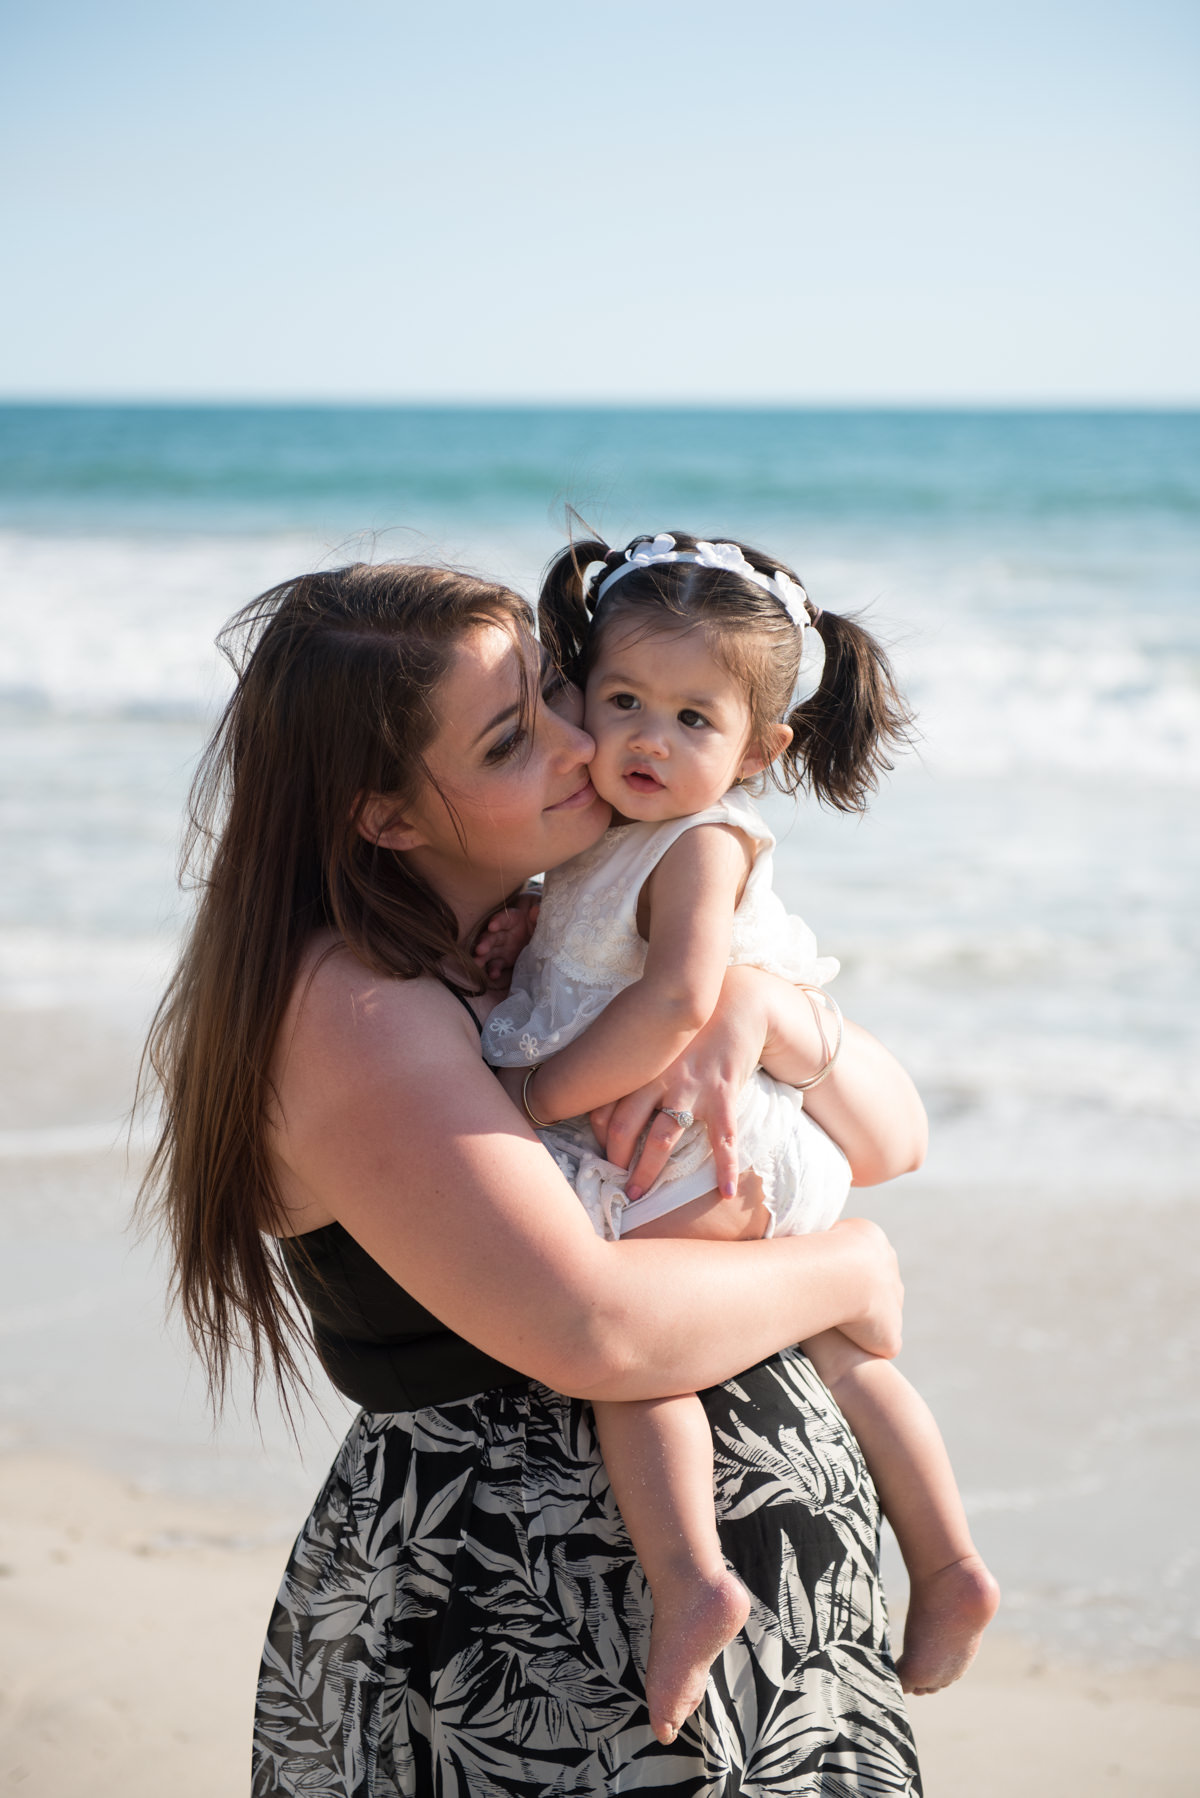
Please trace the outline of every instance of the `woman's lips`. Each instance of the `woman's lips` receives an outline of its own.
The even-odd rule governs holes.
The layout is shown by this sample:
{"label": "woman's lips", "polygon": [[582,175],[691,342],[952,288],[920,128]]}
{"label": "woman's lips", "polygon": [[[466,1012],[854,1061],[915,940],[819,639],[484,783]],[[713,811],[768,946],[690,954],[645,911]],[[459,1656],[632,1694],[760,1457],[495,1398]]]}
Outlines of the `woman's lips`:
{"label": "woman's lips", "polygon": [[580,787],[564,799],[544,809],[548,810],[562,810],[581,809],[597,798],[595,790],[588,777]]}

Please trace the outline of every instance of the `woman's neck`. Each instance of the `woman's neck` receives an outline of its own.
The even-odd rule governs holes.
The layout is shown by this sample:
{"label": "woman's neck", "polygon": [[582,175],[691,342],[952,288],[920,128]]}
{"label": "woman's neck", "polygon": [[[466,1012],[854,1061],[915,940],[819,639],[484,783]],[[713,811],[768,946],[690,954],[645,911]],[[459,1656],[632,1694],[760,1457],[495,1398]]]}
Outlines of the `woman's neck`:
{"label": "woman's neck", "polygon": [[420,849],[410,852],[409,860],[415,869],[451,910],[456,920],[458,940],[462,945],[469,945],[485,921],[522,887],[530,873],[518,870],[478,870],[458,864],[448,868],[439,856],[425,857]]}

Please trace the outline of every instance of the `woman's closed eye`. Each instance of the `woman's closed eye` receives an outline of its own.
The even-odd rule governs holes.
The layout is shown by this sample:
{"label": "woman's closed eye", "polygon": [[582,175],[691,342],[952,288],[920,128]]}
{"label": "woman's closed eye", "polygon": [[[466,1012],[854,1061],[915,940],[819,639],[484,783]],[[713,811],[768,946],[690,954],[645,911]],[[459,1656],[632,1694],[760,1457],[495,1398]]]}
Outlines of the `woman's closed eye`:
{"label": "woman's closed eye", "polygon": [[[501,764],[514,756],[529,744],[531,734],[527,725],[519,720],[514,727],[486,751],[484,760],[487,765]],[[540,702],[554,709],[559,709],[573,690],[572,685],[560,671],[547,661],[543,669],[540,690]]]}
{"label": "woman's closed eye", "polygon": [[527,744],[529,733],[523,726],[517,726],[503,738],[488,749],[484,757],[485,763],[489,765],[501,764],[511,758]]}

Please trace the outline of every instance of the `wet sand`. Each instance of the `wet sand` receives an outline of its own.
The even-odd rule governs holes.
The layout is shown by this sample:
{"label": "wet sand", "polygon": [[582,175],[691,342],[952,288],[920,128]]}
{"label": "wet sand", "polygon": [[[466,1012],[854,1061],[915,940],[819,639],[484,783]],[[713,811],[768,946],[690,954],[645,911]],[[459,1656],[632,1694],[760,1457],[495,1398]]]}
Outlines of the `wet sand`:
{"label": "wet sand", "polygon": [[[142,1493],[111,1475],[56,1457],[16,1455],[0,1462],[0,1789],[48,1798],[203,1798],[246,1791],[254,1682],[263,1631],[297,1517]],[[1030,1642],[995,1632],[966,1681],[952,1691],[912,1704],[929,1798],[1011,1798],[1060,1798],[1069,1793],[1111,1794],[1113,1798],[1181,1798],[1193,1792],[1200,1745],[1200,1661],[1114,1669],[1052,1660]]]}

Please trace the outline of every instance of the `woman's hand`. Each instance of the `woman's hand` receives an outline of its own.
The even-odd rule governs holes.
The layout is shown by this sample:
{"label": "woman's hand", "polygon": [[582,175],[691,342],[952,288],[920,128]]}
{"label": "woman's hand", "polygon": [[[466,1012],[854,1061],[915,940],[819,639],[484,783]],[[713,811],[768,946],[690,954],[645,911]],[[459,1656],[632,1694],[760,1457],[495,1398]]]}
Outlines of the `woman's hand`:
{"label": "woman's hand", "polygon": [[[689,1111],[708,1125],[721,1193],[730,1197],[737,1184],[736,1106],[742,1089],[756,1065],[782,1083],[802,1085],[821,1069],[829,1053],[825,1021],[806,990],[753,967],[728,968],[716,1012],[689,1045],[657,1079],[593,1115],[593,1127],[609,1160],[628,1167],[643,1131],[648,1131],[628,1186],[630,1197],[644,1193],[663,1169],[682,1132],[662,1107]],[[925,1155],[928,1131],[924,1108],[911,1079],[891,1054],[867,1032],[847,1020],[841,1051],[827,1077],[805,1094],[805,1108],[848,1156],[855,1186],[878,1184],[919,1168]]]}
{"label": "woman's hand", "polygon": [[727,970],[718,1004],[710,1019],[661,1075],[622,1099],[591,1114],[592,1126],[609,1161],[628,1167],[643,1131],[646,1137],[626,1188],[631,1202],[642,1196],[661,1172],[684,1131],[666,1109],[688,1111],[707,1127],[716,1167],[717,1185],[723,1197],[733,1197],[739,1178],[735,1113],[741,1091],[760,1062],[769,1025],[761,974],[754,968],[734,967]]}

